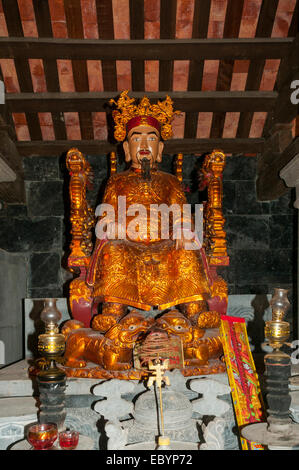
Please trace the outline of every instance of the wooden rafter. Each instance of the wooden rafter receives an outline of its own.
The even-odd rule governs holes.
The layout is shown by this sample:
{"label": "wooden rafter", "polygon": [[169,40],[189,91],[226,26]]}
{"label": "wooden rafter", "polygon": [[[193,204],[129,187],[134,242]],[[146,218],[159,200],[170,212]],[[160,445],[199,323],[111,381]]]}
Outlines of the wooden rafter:
{"label": "wooden rafter", "polygon": [[[278,0],[263,0],[262,3],[256,31],[256,37],[263,37],[263,38],[271,36],[277,8],[278,4]],[[245,88],[246,91],[253,90],[258,90],[260,87],[262,76],[265,65],[265,59],[254,58],[250,63]],[[246,113],[241,113],[240,115],[236,137],[247,137],[249,136],[254,112],[248,112]]]}
{"label": "wooden rafter", "polygon": [[[73,38],[78,37],[83,38],[84,36],[82,19],[81,6],[80,0],[64,0],[64,6],[66,18],[66,22],[68,31],[68,37]],[[89,89],[89,85],[87,67],[87,62],[84,60],[72,60],[72,65],[75,88],[77,92],[87,92]],[[82,139],[93,139],[93,129],[92,116],[89,111],[80,110],[79,114],[79,118],[81,134]]]}
{"label": "wooden rafter", "polygon": [[[288,55],[292,48],[293,37],[281,38],[242,38],[206,39],[199,38],[187,39],[152,39],[148,40],[142,39],[122,40],[100,39],[80,39],[41,37],[37,38],[11,37],[0,37],[0,57],[5,58],[25,59],[30,58],[41,58],[49,60],[63,59],[82,60],[100,60],[104,61],[127,60],[192,60],[197,64],[204,60],[226,60],[279,59]],[[189,81],[194,80],[193,74],[198,77],[196,69],[190,76]]]}
{"label": "wooden rafter", "polygon": [[[292,46],[290,50],[287,54],[283,56],[281,61],[279,67],[274,88],[273,89],[280,92],[286,80],[289,80],[290,74],[290,63],[293,59],[294,64],[298,63],[298,39],[296,44],[295,39],[298,33],[299,29],[299,0],[297,0],[288,32],[288,38],[292,38]],[[268,113],[266,121],[264,126],[263,135],[265,138],[269,137],[269,133],[273,127],[275,123],[275,110],[271,111],[273,112]],[[291,60],[289,59],[292,54]]]}
{"label": "wooden rafter", "polygon": [[[246,153],[255,154],[263,151],[264,147],[264,139],[256,139],[252,138],[250,139],[172,139],[165,142],[165,148],[164,153],[174,154],[182,152],[186,154],[199,154],[211,151],[220,147],[225,153]],[[95,154],[102,155],[117,150],[118,146],[105,141],[96,140],[90,141],[79,140],[77,141],[43,141],[37,142],[21,141],[16,144],[20,154],[24,156],[59,155],[73,147],[77,147],[83,152],[89,154]]]}
{"label": "wooden rafter", "polygon": [[[160,0],[160,39],[170,39],[175,37],[176,21],[177,0]],[[167,59],[160,60],[159,67],[159,90],[163,91],[172,90],[173,86],[173,69],[174,65],[173,60],[170,60],[168,55]]]}
{"label": "wooden rafter", "polygon": [[[23,37],[23,30],[19,12],[17,0],[3,0],[2,3],[7,27],[9,35],[16,37]],[[33,91],[33,87],[29,63],[27,59],[19,58],[14,60],[19,86],[22,91],[32,93]],[[33,113],[29,110],[26,114],[26,118],[31,140],[40,140],[42,136],[38,117],[37,113]]]}
{"label": "wooden rafter", "polygon": [[[112,0],[96,0],[96,7],[98,28],[98,32],[100,41],[94,41],[98,44],[103,44],[108,42],[113,45],[114,41],[113,13],[112,4]],[[103,85],[105,91],[112,91],[117,89],[117,83],[116,60],[115,56],[109,55],[111,56],[101,57],[97,59],[102,61],[102,67]],[[84,53],[82,59],[87,57]],[[91,44],[89,44],[89,49],[90,51]],[[77,50],[77,47],[73,48]]]}
{"label": "wooden rafter", "polygon": [[[106,113],[108,133],[111,131],[111,116],[107,106],[110,98],[118,95],[120,91],[117,73],[120,69],[118,61],[129,61],[131,65],[131,88],[130,95],[140,98],[146,93],[153,100],[164,99],[166,94],[172,97],[175,107],[185,113],[184,130],[177,124],[178,135],[184,135],[189,149],[220,147],[222,141],[229,153],[233,147],[250,154],[262,150],[264,141],[260,139],[249,139],[254,113],[261,111],[267,114],[265,138],[273,125],[279,121],[286,122],[294,115],[294,107],[290,113],[286,99],[289,78],[297,79],[293,62],[298,50],[294,41],[297,31],[295,27],[299,7],[297,2],[287,37],[271,37],[273,25],[283,30],[278,22],[282,12],[278,6],[279,0],[262,0],[254,39],[238,37],[247,6],[244,1],[228,0],[224,21],[223,38],[215,39],[207,36],[219,34],[212,24],[217,8],[211,0],[194,0],[193,19],[188,10],[182,9],[183,16],[192,23],[192,39],[177,39],[186,24],[176,16],[181,7],[176,0],[160,0],[160,39],[145,39],[145,23],[154,22],[147,30],[159,34],[157,30],[159,12],[143,0],[128,0],[125,16],[129,15],[129,29],[130,39],[114,39],[120,31],[127,37],[128,28],[117,30],[120,20],[118,3],[111,0],[94,0],[95,9],[89,25],[87,17],[92,10],[80,11],[84,4],[79,0],[61,0],[59,15],[63,22],[63,14],[68,37],[53,37],[57,32],[55,22],[55,9],[48,0],[32,0],[38,37],[28,37],[25,26],[25,10],[19,0],[2,0],[3,10],[9,37],[0,37],[0,58],[14,60],[20,91],[6,94],[8,115],[6,119],[8,123],[12,122],[13,113],[25,113],[31,141],[43,142],[41,129],[45,138],[51,138],[38,113],[48,112],[52,114],[53,128],[56,141],[61,141],[55,148],[62,148],[67,140],[70,126],[64,122],[65,112],[78,112],[82,142],[86,147],[95,145],[109,151],[110,145],[94,139],[95,135],[103,135],[99,123],[102,118],[93,119],[93,112]],[[261,91],[261,79],[267,59],[280,59],[281,64],[277,79],[277,85],[274,91]],[[230,91],[234,73],[234,63],[237,59],[249,61],[249,70],[244,93]],[[174,61],[190,61],[187,91],[174,93],[176,77],[173,73]],[[60,85],[64,77],[58,75],[57,63],[59,59],[72,61],[72,68],[75,90],[71,92],[61,92]],[[159,61],[159,92],[146,92],[145,61]],[[219,61],[216,91],[203,91],[205,61]],[[228,139],[222,139],[226,112],[240,113],[235,145]],[[36,79],[29,59],[42,59],[47,92],[34,94],[33,83]],[[93,84],[88,75],[94,67],[89,67],[88,61],[101,61],[103,92],[88,91]],[[213,113],[210,139],[195,139],[202,129],[208,133],[209,119],[198,125],[200,113]],[[98,39],[86,39],[86,32],[95,32],[94,26],[98,28]],[[24,138],[22,123],[15,123],[19,138]],[[29,151],[37,146],[30,141],[20,144]],[[175,139],[174,149],[181,148],[180,139]],[[266,155],[274,141],[271,136],[271,145],[266,141]],[[56,144],[45,141],[45,148]],[[4,79],[8,85],[10,78],[9,74]]]}
{"label": "wooden rafter", "polygon": [[[193,22],[193,26],[192,35],[193,41],[201,38],[202,39],[207,37],[211,4],[210,0],[204,2],[197,0],[195,0]],[[204,65],[203,55],[200,51],[198,46],[198,56],[190,61],[188,83],[188,91],[198,91],[202,89],[202,84]],[[195,138],[197,133],[198,119],[198,111],[193,113],[186,113],[184,134],[185,138]],[[197,41],[197,42],[199,46],[199,41]],[[200,42],[204,44],[204,41]]]}
{"label": "wooden rafter", "polygon": [[[244,0],[239,0],[237,3],[233,0],[228,0],[223,34],[224,38],[237,38],[239,34],[243,10]],[[233,73],[234,61],[231,59],[226,60],[222,59],[219,63],[218,75],[217,79],[216,90],[221,91],[230,90]],[[212,137],[222,137],[225,122],[226,112],[214,113],[213,116],[210,135]]]}
{"label": "wooden rafter", "polygon": [[[33,4],[37,28],[39,38],[48,38],[53,36],[50,14],[49,5],[48,1],[42,0],[33,0]],[[59,92],[60,88],[57,64],[56,60],[52,58],[48,59],[44,53],[43,65],[47,89],[48,92]],[[61,113],[58,111],[53,111],[52,113],[53,130],[54,128],[55,139],[59,140],[63,140],[67,138],[65,125]]]}
{"label": "wooden rafter", "polygon": [[[204,92],[168,92],[174,103],[175,108],[185,112],[195,112],[199,110],[202,112],[212,111],[216,112],[235,111],[268,111],[274,108],[277,92],[261,92],[255,91],[241,92],[237,91],[233,92],[226,91]],[[109,100],[111,97],[111,92],[66,92],[62,93],[22,93],[6,94],[6,101],[11,112],[26,112],[30,110],[34,112],[51,112],[58,109],[63,112],[86,111],[90,112],[95,111],[102,112],[106,111]],[[152,101],[156,101],[165,97],[165,92],[148,92],[147,95]],[[140,99],[144,93],[142,92],[132,92],[130,95]]]}
{"label": "wooden rafter", "polygon": [[[144,39],[144,4],[143,0],[130,0],[130,38],[134,40],[140,40]],[[132,91],[141,91],[145,89],[145,81],[144,74],[145,76],[144,59],[142,58],[136,60],[132,60],[131,65],[132,87]]]}

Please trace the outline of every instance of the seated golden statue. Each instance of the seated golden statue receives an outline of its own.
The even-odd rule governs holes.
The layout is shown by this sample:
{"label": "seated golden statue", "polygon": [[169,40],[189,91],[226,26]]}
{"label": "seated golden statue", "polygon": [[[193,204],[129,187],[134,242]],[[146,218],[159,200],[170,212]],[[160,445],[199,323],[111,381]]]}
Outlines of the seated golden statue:
{"label": "seated golden statue", "polygon": [[[97,332],[108,339],[115,325],[121,325],[129,314],[128,308],[137,308],[146,315],[146,311],[157,312],[170,311],[167,323],[165,313],[156,323],[170,334],[175,334],[176,325],[183,321],[185,328],[192,330],[191,339],[183,344],[188,358],[185,365],[208,365],[210,358],[219,357],[221,350],[219,339],[209,340],[204,330],[218,327],[221,313],[225,313],[227,301],[226,283],[217,275],[215,266],[228,263],[225,241],[221,203],[221,174],[224,164],[224,154],[215,151],[204,163],[202,185],[207,184],[210,203],[206,207],[209,217],[204,226],[206,237],[204,250],[194,229],[194,220],[186,210],[187,202],[181,183],[181,158],[178,163],[176,176],[160,171],[157,165],[162,161],[163,141],[171,137],[172,132],[171,123],[175,114],[169,97],[163,102],[151,104],[145,96],[138,105],[124,91],[117,102],[111,101],[117,106],[113,113],[115,124],[115,138],[123,143],[126,161],[131,167],[122,173],[115,172],[115,157],[112,158],[112,173],[107,184],[102,204],[96,210],[97,221],[95,226],[96,242],[92,250],[90,230],[94,223],[92,212],[87,203],[85,193],[90,174],[90,167],[80,152],[73,148],[68,152],[67,163],[71,176],[70,192],[71,200],[72,243],[68,266],[75,272],[79,270],[80,276],[71,282],[70,302],[74,319],[79,321],[76,327],[73,321],[71,328],[92,327],[69,332],[65,356],[67,367],[85,367],[87,360],[100,364],[99,357],[104,357],[96,350],[98,343]],[[117,363],[122,363],[118,353]],[[111,370],[118,368],[111,363]],[[68,346],[68,341],[72,341],[72,347]],[[101,313],[97,310],[101,304]],[[168,326],[171,318],[172,327]]]}

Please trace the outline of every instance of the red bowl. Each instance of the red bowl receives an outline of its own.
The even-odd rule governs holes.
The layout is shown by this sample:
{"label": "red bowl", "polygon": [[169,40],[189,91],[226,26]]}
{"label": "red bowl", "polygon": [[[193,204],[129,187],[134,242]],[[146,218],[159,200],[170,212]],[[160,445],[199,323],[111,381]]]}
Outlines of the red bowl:
{"label": "red bowl", "polygon": [[59,433],[59,442],[61,449],[68,450],[72,450],[76,448],[78,444],[79,438],[79,432],[71,430],[67,430]]}
{"label": "red bowl", "polygon": [[29,427],[27,434],[27,438],[28,442],[32,445],[35,450],[46,450],[51,449],[58,436],[58,432],[56,424],[52,423],[47,423],[43,424],[37,424]]}

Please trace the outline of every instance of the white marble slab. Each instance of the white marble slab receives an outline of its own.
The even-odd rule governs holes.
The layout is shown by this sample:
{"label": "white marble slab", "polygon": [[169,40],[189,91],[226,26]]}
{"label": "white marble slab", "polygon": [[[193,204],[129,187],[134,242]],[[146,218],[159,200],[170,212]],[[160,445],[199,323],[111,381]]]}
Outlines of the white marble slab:
{"label": "white marble slab", "polygon": [[[22,360],[12,365],[6,367],[0,370],[0,399],[3,397],[31,397],[34,392],[34,383],[28,375],[28,369],[30,361],[26,360]],[[91,393],[91,388],[95,385],[99,383],[99,379],[77,378],[67,378],[66,395],[85,395]]]}

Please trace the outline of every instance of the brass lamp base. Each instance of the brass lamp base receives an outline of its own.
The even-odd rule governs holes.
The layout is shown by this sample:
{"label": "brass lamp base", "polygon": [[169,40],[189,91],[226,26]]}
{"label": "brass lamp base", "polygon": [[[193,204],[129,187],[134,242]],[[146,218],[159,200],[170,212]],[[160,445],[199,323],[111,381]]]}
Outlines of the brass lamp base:
{"label": "brass lamp base", "polygon": [[60,381],[65,380],[66,376],[65,372],[57,367],[53,366],[55,367],[51,367],[48,369],[40,371],[37,375],[38,379],[42,381]]}

